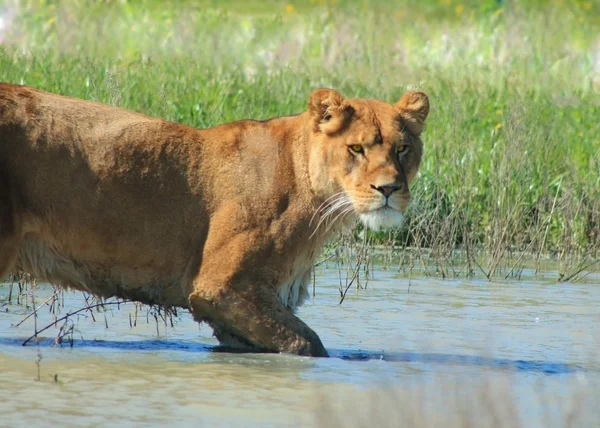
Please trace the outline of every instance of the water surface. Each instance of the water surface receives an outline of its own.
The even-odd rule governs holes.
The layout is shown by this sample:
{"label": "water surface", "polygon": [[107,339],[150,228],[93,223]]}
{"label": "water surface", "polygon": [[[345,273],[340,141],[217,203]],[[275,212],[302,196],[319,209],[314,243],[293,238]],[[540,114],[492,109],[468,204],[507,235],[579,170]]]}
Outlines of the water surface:
{"label": "water surface", "polygon": [[[431,278],[406,279],[395,272],[377,269],[366,290],[350,290],[343,304],[339,305],[339,271],[325,268],[318,270],[316,296],[299,311],[301,318],[317,331],[333,358],[319,359],[267,354],[239,354],[214,352],[216,342],[209,327],[197,325],[186,312],[176,319],[173,327],[146,315],[146,307],[138,314],[137,327],[130,327],[130,317],[135,312],[132,304],[112,308],[105,317],[97,312],[95,323],[88,314],[77,317],[74,346],[51,346],[59,328],[52,328],[43,333],[39,345],[20,346],[33,332],[33,317],[17,328],[13,327],[28,313],[23,306],[5,304],[8,286],[0,286],[0,425],[46,426],[121,425],[158,425],[177,423],[182,426],[312,426],[320,421],[324,426],[333,423],[321,421],[324,405],[327,417],[342,421],[349,414],[367,411],[369,392],[389,388],[403,391],[430,385],[430,389],[461,388],[476,384],[485,372],[499,383],[508,378],[522,420],[529,426],[546,426],[539,417],[543,400],[573,401],[573,391],[586,391],[576,399],[593,412],[592,402],[600,402],[599,373],[600,286],[593,284],[558,284],[552,281],[490,282],[478,280],[442,280]],[[82,293],[66,293],[63,313],[86,306]],[[36,303],[41,303],[53,293],[49,286],[40,284],[36,292]],[[47,325],[53,319],[46,306],[40,312],[38,327]],[[350,405],[333,411],[351,397],[357,397]],[[550,396],[539,397],[540,386]],[[39,356],[41,382],[37,381]]]}

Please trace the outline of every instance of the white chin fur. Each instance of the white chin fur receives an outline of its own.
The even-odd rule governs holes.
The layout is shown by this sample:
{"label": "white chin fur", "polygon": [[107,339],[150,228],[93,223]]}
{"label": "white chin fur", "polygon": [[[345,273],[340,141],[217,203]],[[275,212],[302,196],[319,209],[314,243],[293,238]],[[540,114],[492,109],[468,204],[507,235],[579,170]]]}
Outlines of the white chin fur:
{"label": "white chin fur", "polygon": [[387,209],[382,209],[372,212],[364,214],[360,214],[360,218],[363,223],[368,229],[375,230],[394,228],[400,227],[402,225],[404,217],[402,213],[393,209],[389,208]]}

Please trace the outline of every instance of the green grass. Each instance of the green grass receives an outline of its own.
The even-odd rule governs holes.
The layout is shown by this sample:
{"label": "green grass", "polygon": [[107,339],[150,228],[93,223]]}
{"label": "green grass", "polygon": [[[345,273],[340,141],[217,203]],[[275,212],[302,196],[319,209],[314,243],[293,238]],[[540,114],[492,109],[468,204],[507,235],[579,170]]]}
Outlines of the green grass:
{"label": "green grass", "polygon": [[538,261],[546,253],[558,256],[560,279],[568,279],[580,270],[592,269],[600,248],[600,12],[600,1],[459,0],[386,2],[382,1],[353,1],[267,2],[230,0],[226,1],[19,2],[19,7],[6,3],[3,9],[4,30],[0,32],[0,80],[24,84],[59,93],[109,103],[200,128],[246,117],[258,119],[302,111],[313,88],[334,87],[347,96],[373,97],[395,102],[406,89],[419,88],[430,94],[432,108],[423,137],[426,150],[419,177],[413,185],[414,198],[404,230],[375,236],[381,243],[390,239],[404,247],[431,248],[430,258],[440,265],[454,258],[456,248],[463,250],[463,273],[483,272],[487,276],[518,272],[524,263],[517,250]]}

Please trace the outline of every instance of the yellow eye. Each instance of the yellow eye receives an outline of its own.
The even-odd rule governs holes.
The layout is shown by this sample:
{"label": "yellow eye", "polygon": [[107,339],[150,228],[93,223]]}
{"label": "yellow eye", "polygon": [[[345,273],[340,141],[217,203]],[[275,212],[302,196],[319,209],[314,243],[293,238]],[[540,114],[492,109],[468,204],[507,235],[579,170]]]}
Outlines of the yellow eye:
{"label": "yellow eye", "polygon": [[364,150],[362,146],[360,145],[351,145],[350,148],[354,153],[363,153]]}
{"label": "yellow eye", "polygon": [[397,153],[398,155],[402,155],[408,152],[409,148],[409,146],[407,145],[402,145],[397,147]]}

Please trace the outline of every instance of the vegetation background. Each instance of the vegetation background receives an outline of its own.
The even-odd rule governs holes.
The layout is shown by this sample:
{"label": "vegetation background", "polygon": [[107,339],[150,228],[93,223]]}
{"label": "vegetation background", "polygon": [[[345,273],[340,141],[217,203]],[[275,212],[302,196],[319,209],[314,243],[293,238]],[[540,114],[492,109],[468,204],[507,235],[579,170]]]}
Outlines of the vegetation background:
{"label": "vegetation background", "polygon": [[558,280],[578,280],[597,268],[600,245],[600,2],[579,0],[410,0],[389,2],[382,0],[318,0],[289,2],[248,0],[28,1],[5,0],[0,7],[0,81],[19,83],[58,93],[116,105],[196,127],[206,127],[242,118],[260,119],[304,111],[309,93],[317,87],[334,87],[346,96],[397,100],[405,90],[418,88],[430,94],[432,108],[423,137],[426,149],[421,171],[413,187],[413,200],[404,229],[383,233],[362,233],[360,224],[349,239],[368,239],[400,259],[400,266],[433,268],[432,273],[459,276],[519,276],[527,266],[539,270],[543,261],[551,257]]}

